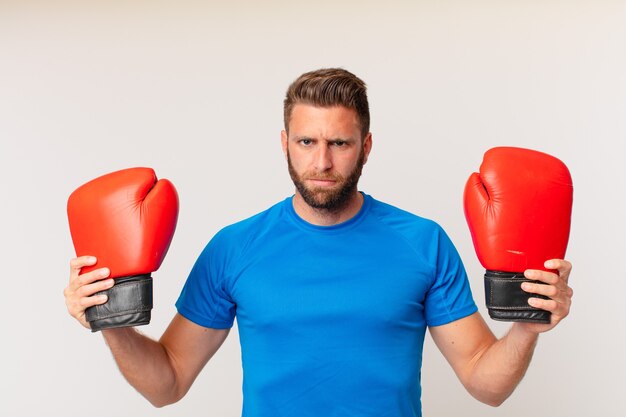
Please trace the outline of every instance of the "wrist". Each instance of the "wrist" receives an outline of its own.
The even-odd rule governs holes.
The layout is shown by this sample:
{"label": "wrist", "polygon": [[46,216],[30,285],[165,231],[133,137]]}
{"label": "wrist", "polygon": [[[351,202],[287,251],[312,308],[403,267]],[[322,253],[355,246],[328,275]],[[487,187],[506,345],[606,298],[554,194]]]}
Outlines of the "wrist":
{"label": "wrist", "polygon": [[533,326],[523,322],[517,322],[513,324],[509,332],[509,337],[519,341],[524,342],[528,344],[534,344],[538,341],[539,333],[533,330]]}
{"label": "wrist", "polygon": [[134,337],[138,335],[138,332],[132,327],[123,327],[121,328],[115,328],[103,329],[101,332],[103,336],[106,343],[110,348],[115,349],[121,346],[126,346],[134,340]]}

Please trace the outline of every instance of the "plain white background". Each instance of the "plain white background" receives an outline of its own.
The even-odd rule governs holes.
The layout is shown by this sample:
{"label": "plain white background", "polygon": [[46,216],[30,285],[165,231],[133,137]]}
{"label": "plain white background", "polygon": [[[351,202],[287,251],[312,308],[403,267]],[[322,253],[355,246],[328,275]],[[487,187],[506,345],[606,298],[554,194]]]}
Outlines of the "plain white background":
{"label": "plain white background", "polygon": [[[155,306],[152,323],[141,330],[153,337],[159,337],[175,312],[174,303],[196,256],[218,229],[262,210],[293,192],[280,148],[283,94],[289,83],[303,71],[339,65],[361,76],[369,86],[374,147],[359,188],[375,197],[439,222],[453,239],[466,264],[475,297],[483,313],[482,275],[463,215],[462,192],[467,175],[478,168],[484,151],[493,146],[509,145],[533,148],[559,156],[570,168],[576,189],[568,257],[575,266],[570,280],[575,293],[571,316],[552,332],[542,336],[528,374],[510,400],[497,410],[481,404],[467,395],[429,337],[426,341],[422,376],[424,416],[589,416],[623,416],[626,412],[623,388],[625,339],[623,258],[625,250],[623,144],[626,134],[626,3],[622,1],[319,1],[303,3],[292,1],[4,1],[0,1],[0,219],[3,284],[0,297],[2,323],[0,416],[62,415],[67,416],[238,416],[241,409],[241,371],[237,331],[233,332],[181,403],[161,409],[154,409],[122,379],[101,337],[80,327],[66,312],[62,292],[68,278],[68,261],[74,255],[64,211],[68,195],[79,185],[101,174],[132,166],[150,166],[177,185],[181,206],[178,228],[167,258],[155,277]],[[489,321],[496,334],[503,335],[509,325]]]}

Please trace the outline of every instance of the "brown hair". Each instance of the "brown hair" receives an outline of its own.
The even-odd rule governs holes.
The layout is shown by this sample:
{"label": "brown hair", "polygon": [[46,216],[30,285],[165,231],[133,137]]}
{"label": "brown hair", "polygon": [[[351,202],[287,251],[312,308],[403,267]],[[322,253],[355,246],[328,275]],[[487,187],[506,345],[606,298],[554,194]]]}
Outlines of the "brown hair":
{"label": "brown hair", "polygon": [[288,88],[284,101],[284,119],[285,129],[288,133],[288,127],[294,104],[300,103],[323,107],[340,106],[355,110],[360,124],[363,139],[369,131],[370,119],[366,88],[366,84],[360,79],[348,71],[340,68],[325,68],[301,74]]}

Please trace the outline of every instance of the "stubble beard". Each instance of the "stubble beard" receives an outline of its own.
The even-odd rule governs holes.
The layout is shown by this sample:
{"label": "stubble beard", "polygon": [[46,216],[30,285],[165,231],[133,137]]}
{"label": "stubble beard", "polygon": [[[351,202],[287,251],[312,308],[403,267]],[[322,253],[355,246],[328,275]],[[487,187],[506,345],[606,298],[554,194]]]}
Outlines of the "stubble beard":
{"label": "stubble beard", "polygon": [[[345,178],[338,173],[318,174],[312,174],[306,173],[299,175],[294,169],[290,158],[289,151],[287,151],[288,170],[292,180],[298,192],[302,197],[306,204],[315,209],[335,213],[340,211],[346,207],[354,196],[357,190],[358,182],[361,175],[364,162],[364,151],[361,149],[356,165],[352,172]],[[306,186],[305,181],[310,178],[334,180],[338,185],[329,189],[322,187],[316,187],[310,188]]]}

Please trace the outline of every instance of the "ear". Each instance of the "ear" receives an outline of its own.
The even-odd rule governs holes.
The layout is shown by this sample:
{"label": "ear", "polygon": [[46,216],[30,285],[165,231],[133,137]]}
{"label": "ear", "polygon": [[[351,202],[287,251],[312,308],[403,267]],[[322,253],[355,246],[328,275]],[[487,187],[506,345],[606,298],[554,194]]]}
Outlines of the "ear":
{"label": "ear", "polygon": [[286,131],[282,129],[281,134],[281,145],[285,159],[287,160],[288,144],[288,135]]}
{"label": "ear", "polygon": [[365,164],[367,161],[372,148],[372,135],[369,131],[364,140],[363,145],[364,159],[363,163]]}

